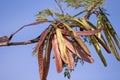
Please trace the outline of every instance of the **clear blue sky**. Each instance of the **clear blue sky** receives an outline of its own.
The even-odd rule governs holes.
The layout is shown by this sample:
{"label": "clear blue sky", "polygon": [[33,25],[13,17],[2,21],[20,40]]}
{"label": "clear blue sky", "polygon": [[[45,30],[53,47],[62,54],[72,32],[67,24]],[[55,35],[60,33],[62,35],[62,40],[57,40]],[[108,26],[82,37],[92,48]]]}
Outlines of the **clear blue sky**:
{"label": "clear blue sky", "polygon": [[[18,46],[4,47],[0,47],[0,80],[39,80],[38,65],[37,61],[37,57],[33,57],[32,54],[33,49],[35,46],[35,44],[31,44],[31,45]],[[0,36],[6,35],[10,36],[9,35],[15,31],[21,26],[25,24],[30,23],[35,21],[35,16],[37,12],[47,7],[51,8],[55,6],[52,5],[54,5],[53,0],[0,0]],[[96,54],[96,53],[91,46],[91,52],[95,61],[93,64],[90,64],[85,62],[84,65],[79,64],[75,69],[75,71],[71,73],[72,76],[70,80],[119,80],[120,78],[120,62],[117,61],[112,54],[110,55],[105,52],[104,53],[106,59],[108,63],[108,67],[105,68],[99,60],[99,58]],[[111,16],[109,16],[110,19],[115,29],[118,33],[119,37],[120,35],[120,8],[119,10],[120,4],[120,0],[117,0],[117,2],[109,0],[107,0],[106,4],[106,8]],[[14,41],[22,41],[37,37],[37,35],[41,33],[46,27],[43,25],[38,25],[38,26],[26,28],[15,36],[13,40]],[[66,77],[65,79],[63,73],[57,74],[54,61],[55,60],[51,59],[50,72],[49,70],[48,80],[68,80]],[[119,52],[120,54],[120,49]]]}

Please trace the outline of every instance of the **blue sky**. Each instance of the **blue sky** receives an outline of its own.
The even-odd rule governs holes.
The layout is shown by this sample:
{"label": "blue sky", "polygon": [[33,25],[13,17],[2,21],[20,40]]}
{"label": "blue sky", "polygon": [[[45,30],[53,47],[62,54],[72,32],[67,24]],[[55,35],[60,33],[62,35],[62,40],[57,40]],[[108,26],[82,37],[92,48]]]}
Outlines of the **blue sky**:
{"label": "blue sky", "polygon": [[[18,46],[4,47],[0,47],[0,80],[39,80],[38,65],[37,61],[37,57],[33,57],[32,54],[33,49],[35,46],[35,44],[31,44],[31,45]],[[0,0],[0,36],[6,35],[8,36],[22,26],[22,25],[30,23],[35,21],[35,16],[37,12],[44,9],[45,8],[53,8],[55,3],[53,3],[53,0]],[[112,54],[110,55],[105,52],[104,53],[106,59],[108,63],[108,67],[105,68],[99,60],[99,58],[95,51],[94,51],[92,47],[90,47],[92,55],[95,60],[96,61],[92,64],[86,63],[85,61],[84,65],[79,64],[75,69],[75,71],[71,73],[72,76],[70,80],[116,80],[120,79],[120,62],[117,61]],[[120,22],[119,24],[120,19],[119,14],[120,16],[120,8],[119,10],[120,4],[120,0],[117,0],[118,2],[107,0],[106,5],[106,7],[105,7],[110,15],[109,18],[111,21],[115,29],[118,33],[119,37],[120,35]],[[31,39],[36,37],[47,27],[44,25],[39,25],[37,26],[26,28],[15,36],[13,40],[14,41],[22,41]],[[55,64],[53,59],[51,59],[50,72],[49,70],[48,80],[68,80],[66,77],[65,79],[63,73],[58,74],[56,71]],[[120,50],[117,51],[120,53]]]}

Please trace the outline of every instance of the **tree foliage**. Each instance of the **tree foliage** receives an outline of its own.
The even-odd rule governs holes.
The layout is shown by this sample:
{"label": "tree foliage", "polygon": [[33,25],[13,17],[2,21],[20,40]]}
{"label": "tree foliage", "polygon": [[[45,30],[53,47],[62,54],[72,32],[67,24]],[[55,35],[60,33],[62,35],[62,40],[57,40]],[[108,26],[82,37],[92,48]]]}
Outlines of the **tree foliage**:
{"label": "tree foliage", "polygon": [[[54,52],[54,57],[56,65],[56,69],[58,73],[62,72],[63,68],[65,68],[64,76],[70,78],[70,72],[72,71],[79,61],[84,62],[93,63],[94,61],[91,54],[88,46],[86,42],[87,42],[93,45],[104,66],[106,67],[107,63],[102,52],[102,48],[106,50],[107,53],[113,53],[115,57],[118,61],[120,61],[120,57],[118,51],[116,51],[120,49],[120,39],[109,20],[106,13],[104,9],[105,0],[54,0],[59,8],[60,12],[52,11],[52,10],[48,8],[41,11],[37,14],[36,22],[26,25],[23,26],[14,33],[12,34],[8,37],[6,36],[0,37],[0,46],[4,46],[19,45],[29,44],[37,42],[37,44],[35,48],[34,47],[33,55],[37,55],[38,56],[38,60],[40,76],[40,80],[46,80],[49,71],[50,59],[51,52],[52,48]],[[36,25],[41,24],[46,22],[50,23],[46,29],[36,38],[28,41],[22,42],[10,42],[14,35],[24,28],[24,27]],[[74,15],[70,15],[72,14],[66,12],[64,8],[74,8],[75,10],[79,10],[79,12]],[[93,13],[96,17],[96,22],[98,23],[93,23],[90,19]],[[85,15],[83,16],[81,18],[81,15]]]}

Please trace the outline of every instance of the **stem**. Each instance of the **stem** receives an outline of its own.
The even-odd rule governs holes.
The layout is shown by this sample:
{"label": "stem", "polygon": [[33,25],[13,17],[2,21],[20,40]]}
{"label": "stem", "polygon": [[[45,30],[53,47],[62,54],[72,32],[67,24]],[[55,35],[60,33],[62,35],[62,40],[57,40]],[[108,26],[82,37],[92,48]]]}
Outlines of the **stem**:
{"label": "stem", "polygon": [[89,11],[88,12],[85,16],[85,19],[89,19],[90,15],[94,13],[95,11],[96,13],[96,9],[98,8],[94,7]]}
{"label": "stem", "polygon": [[56,0],[54,0],[58,6],[64,16],[64,10],[63,10],[61,5],[59,4],[61,3]]}
{"label": "stem", "polygon": [[5,44],[0,44],[0,48],[2,46],[10,46],[21,45],[25,45],[34,43],[38,42],[39,38],[37,38],[35,39],[22,42],[12,42]]}
{"label": "stem", "polygon": [[[16,42],[4,43],[0,43],[0,47],[3,46],[10,46],[19,45],[23,45],[32,44],[38,42],[41,35],[36,38],[31,40],[30,40],[22,42]],[[92,30],[84,31],[76,31],[76,33],[80,36],[84,35],[82,36],[88,36],[93,35],[103,30],[103,27],[100,28],[96,30]],[[62,34],[67,35],[71,35],[71,32],[65,30],[61,30],[62,32]]]}
{"label": "stem", "polygon": [[47,21],[40,21],[34,22],[30,24],[25,25],[21,27],[16,31],[10,35],[9,40],[10,41],[14,35],[24,28],[30,26],[36,25],[46,22],[52,22],[54,21],[50,21],[46,20]]}
{"label": "stem", "polygon": [[84,10],[74,15],[73,17],[76,17],[83,13],[87,11],[88,10]]}

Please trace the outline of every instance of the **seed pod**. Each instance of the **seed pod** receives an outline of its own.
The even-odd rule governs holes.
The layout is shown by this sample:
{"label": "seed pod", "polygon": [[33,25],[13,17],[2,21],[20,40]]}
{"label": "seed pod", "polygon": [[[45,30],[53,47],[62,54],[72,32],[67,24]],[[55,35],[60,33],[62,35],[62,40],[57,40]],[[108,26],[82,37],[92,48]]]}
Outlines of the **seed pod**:
{"label": "seed pod", "polygon": [[57,72],[60,73],[62,70],[62,61],[60,56],[60,52],[58,46],[57,37],[56,39],[56,34],[54,34],[54,38],[52,40],[52,46],[54,53],[55,60]]}
{"label": "seed pod", "polygon": [[68,48],[66,52],[66,53],[68,57],[69,63],[68,64],[68,68],[71,70],[75,69],[74,68],[74,60],[71,52]]}
{"label": "seed pod", "polygon": [[65,23],[62,24],[69,30],[67,31],[71,31],[72,32],[72,36],[81,48],[86,54],[90,56],[90,52],[88,48],[84,43],[79,37],[75,31],[69,26]]}
{"label": "seed pod", "polygon": [[56,32],[58,44],[61,56],[62,60],[67,64],[68,64],[68,58],[66,52],[66,47],[63,36],[61,30],[62,29],[56,28]]}

